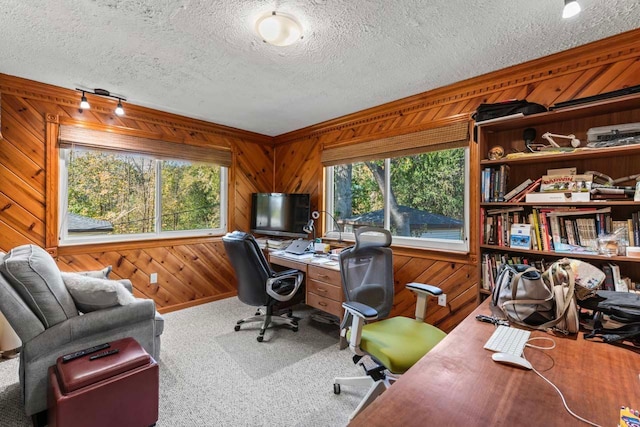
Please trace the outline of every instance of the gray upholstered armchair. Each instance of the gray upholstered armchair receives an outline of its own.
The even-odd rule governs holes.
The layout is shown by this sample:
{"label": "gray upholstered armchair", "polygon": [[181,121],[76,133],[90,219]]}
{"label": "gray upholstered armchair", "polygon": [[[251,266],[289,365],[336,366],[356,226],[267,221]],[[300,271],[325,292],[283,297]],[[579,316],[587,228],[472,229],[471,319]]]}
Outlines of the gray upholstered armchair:
{"label": "gray upholstered armchair", "polygon": [[[100,344],[127,337],[133,337],[157,360],[160,350],[160,336],[163,330],[163,318],[156,312],[154,300],[132,298],[126,305],[117,305],[92,311],[81,314],[66,286],[54,260],[45,250],[33,245],[16,247],[7,254],[0,253],[0,310],[22,341],[19,375],[26,415],[33,416],[47,409],[47,370],[59,356]],[[125,281],[124,286],[131,292],[131,282]]]}

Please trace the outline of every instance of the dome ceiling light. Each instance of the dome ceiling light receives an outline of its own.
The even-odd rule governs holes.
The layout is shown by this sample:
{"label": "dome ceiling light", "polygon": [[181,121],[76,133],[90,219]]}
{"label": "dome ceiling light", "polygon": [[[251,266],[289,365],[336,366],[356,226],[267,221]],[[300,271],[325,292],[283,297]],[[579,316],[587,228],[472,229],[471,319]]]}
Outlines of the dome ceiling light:
{"label": "dome ceiling light", "polygon": [[293,16],[274,11],[259,18],[256,24],[256,31],[265,43],[277,46],[288,46],[303,38],[301,26]]}

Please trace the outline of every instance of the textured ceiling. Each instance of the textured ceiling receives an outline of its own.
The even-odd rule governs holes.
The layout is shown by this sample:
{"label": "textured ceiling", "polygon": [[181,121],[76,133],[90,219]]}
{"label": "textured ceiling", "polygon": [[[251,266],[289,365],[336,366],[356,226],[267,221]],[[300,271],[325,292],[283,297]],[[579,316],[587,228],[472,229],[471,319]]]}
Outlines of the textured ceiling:
{"label": "textured ceiling", "polygon": [[[568,20],[561,19],[563,0],[278,0],[60,0],[43,2],[34,0],[2,0],[0,12],[0,72],[68,88],[82,87],[103,88],[127,97],[129,102],[229,126],[273,136],[415,94],[640,27],[640,2],[636,0],[579,0],[584,12]],[[254,21],[263,13],[276,9],[296,16],[304,28],[304,39],[291,47],[275,47],[263,43],[254,32]]]}

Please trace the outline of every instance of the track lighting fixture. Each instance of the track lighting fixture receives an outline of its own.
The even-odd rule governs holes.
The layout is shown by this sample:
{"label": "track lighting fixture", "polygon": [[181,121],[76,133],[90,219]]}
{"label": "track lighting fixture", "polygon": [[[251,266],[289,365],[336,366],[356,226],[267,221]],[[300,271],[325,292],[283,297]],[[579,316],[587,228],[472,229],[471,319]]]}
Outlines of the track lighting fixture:
{"label": "track lighting fixture", "polygon": [[564,4],[565,4],[563,11],[562,18],[566,19],[574,16],[581,12],[581,8],[577,0],[564,0]]}
{"label": "track lighting fixture", "polygon": [[86,109],[90,109],[90,105],[87,99],[85,94],[88,93],[104,97],[112,98],[118,100],[114,113],[119,116],[123,116],[125,113],[122,103],[122,101],[126,101],[126,98],[119,95],[113,94],[106,90],[97,88],[92,90],[88,89],[84,89],[76,88],[76,90],[82,92],[82,95],[80,105],[80,112]]}

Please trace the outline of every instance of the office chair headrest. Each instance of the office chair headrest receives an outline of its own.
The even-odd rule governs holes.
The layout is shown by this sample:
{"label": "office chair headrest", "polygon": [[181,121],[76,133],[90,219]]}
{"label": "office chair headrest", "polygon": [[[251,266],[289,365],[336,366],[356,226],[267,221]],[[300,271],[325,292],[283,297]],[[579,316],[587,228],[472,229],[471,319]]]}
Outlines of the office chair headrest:
{"label": "office chair headrest", "polygon": [[354,251],[358,251],[360,249],[372,247],[388,247],[391,245],[392,237],[390,232],[386,229],[375,227],[360,227],[355,230],[355,242]]}
{"label": "office chair headrest", "polygon": [[223,240],[244,240],[248,239],[253,236],[248,233],[242,231],[236,230],[235,231],[227,233],[224,237],[223,235]]}

